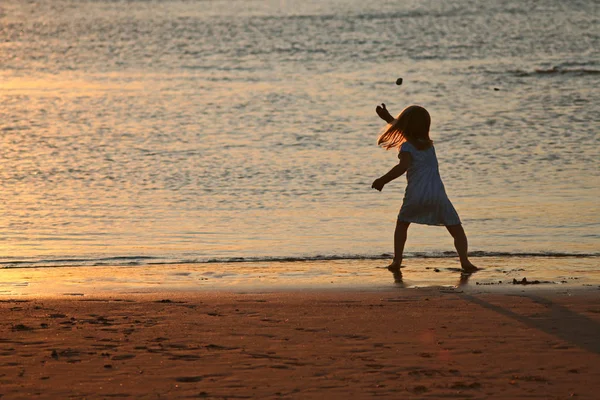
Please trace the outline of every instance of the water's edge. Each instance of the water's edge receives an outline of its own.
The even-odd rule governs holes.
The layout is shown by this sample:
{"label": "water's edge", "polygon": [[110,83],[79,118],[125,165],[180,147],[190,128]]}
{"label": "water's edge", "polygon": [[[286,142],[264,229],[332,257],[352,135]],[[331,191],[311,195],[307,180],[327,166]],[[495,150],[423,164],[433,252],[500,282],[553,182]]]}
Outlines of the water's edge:
{"label": "water's edge", "polygon": [[[4,258],[0,257],[0,269],[31,268],[89,267],[114,266],[150,266],[188,264],[219,264],[242,263],[266,263],[330,261],[358,261],[363,260],[367,261],[386,260],[393,256],[389,253],[374,255],[348,254],[334,255],[294,256],[254,257],[194,258],[178,258],[147,256],[122,256],[90,258],[70,257],[29,259]],[[471,257],[487,258],[491,257],[514,258],[599,258],[600,253],[545,252],[509,252],[475,251],[470,253]],[[404,259],[447,259],[456,257],[456,253],[451,251],[442,251],[438,252],[409,252],[404,255]]]}

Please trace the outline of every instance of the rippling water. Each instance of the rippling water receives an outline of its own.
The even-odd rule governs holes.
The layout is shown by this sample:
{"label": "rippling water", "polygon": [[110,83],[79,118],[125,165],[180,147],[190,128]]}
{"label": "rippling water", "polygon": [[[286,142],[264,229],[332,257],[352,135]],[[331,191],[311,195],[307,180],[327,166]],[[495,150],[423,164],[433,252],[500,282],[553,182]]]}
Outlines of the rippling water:
{"label": "rippling water", "polygon": [[[91,263],[202,260],[253,257],[375,256],[392,251],[392,235],[405,184],[403,177],[380,193],[369,189],[372,181],[396,163],[396,154],[378,149],[374,143],[381,124],[373,110],[382,101],[395,113],[412,102],[426,106],[433,116],[432,130],[444,182],[468,232],[472,249],[484,252],[595,254],[600,253],[600,184],[599,176],[600,68],[599,7],[597,1],[480,1],[476,0],[422,1],[213,1],[3,0],[0,6],[0,260],[4,266],[23,261]],[[434,254],[453,249],[445,229],[416,226],[410,230],[407,251]],[[398,77],[405,78],[402,87],[393,84]]]}

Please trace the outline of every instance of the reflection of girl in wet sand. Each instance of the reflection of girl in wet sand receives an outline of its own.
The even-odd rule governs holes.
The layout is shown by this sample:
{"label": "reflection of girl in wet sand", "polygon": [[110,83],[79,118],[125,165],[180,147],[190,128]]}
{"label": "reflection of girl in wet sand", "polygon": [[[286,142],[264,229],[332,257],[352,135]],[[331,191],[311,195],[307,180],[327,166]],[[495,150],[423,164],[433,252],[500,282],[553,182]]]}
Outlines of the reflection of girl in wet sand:
{"label": "reflection of girl in wet sand", "polygon": [[468,260],[468,241],[457,212],[448,198],[438,170],[438,163],[433,143],[429,137],[430,119],[429,113],[422,107],[414,105],[406,108],[394,119],[386,108],[385,104],[376,107],[377,114],[389,124],[378,138],[378,144],[386,149],[399,148],[399,156],[400,162],[387,173],[373,182],[372,187],[380,192],[386,184],[407,172],[407,184],[402,206],[397,221],[394,237],[394,259],[388,268],[393,269],[400,268],[409,225],[413,223],[430,225],[445,226],[454,239],[454,243],[460,259],[462,270],[468,274],[479,269]]}

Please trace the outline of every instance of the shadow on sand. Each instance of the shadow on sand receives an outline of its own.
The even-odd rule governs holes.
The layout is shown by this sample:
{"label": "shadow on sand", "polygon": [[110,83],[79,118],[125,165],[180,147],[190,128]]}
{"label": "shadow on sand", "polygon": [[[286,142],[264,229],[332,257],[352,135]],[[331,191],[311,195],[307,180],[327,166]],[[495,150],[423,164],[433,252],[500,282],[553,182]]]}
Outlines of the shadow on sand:
{"label": "shadow on sand", "polygon": [[[553,302],[549,299],[530,294],[521,297],[526,297],[539,304],[544,306],[548,309],[548,313],[542,316],[537,315],[533,318],[518,314],[508,309],[485,301],[478,297],[463,293],[458,295],[464,299],[480,306],[494,311],[500,314],[514,319],[528,326],[557,337],[581,348],[600,355],[600,324],[591,319]],[[404,287],[402,272],[400,268],[387,268],[393,275],[395,285],[399,287]],[[461,274],[459,281],[457,286],[463,286],[467,284],[471,274]]]}
{"label": "shadow on sand", "polygon": [[460,294],[460,297],[480,306],[494,311],[505,316],[512,318],[527,325],[528,326],[557,337],[581,348],[600,355],[600,324],[593,320],[553,302],[548,299],[533,295],[528,295],[524,296],[541,305],[545,306],[548,310],[547,314],[533,318],[521,315],[502,307],[485,301],[480,298],[466,294]]}

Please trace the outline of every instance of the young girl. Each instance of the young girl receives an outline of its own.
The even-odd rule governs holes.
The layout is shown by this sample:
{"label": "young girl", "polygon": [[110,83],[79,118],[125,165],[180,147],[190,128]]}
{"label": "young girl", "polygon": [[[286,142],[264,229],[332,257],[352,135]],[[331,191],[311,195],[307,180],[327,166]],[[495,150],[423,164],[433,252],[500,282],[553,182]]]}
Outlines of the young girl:
{"label": "young girl", "polygon": [[460,258],[461,266],[464,272],[471,273],[479,269],[468,260],[468,242],[459,217],[452,204],[448,198],[438,170],[438,163],[433,143],[429,137],[430,115],[423,107],[413,105],[406,108],[394,119],[386,108],[385,104],[376,107],[377,114],[388,123],[385,129],[378,139],[377,143],[386,149],[399,148],[399,156],[400,162],[387,173],[373,182],[372,187],[380,192],[386,184],[407,172],[407,184],[402,206],[397,221],[394,237],[394,259],[388,268],[397,269],[401,267],[403,251],[407,236],[407,231],[410,223],[445,226],[454,239],[454,244]]}

